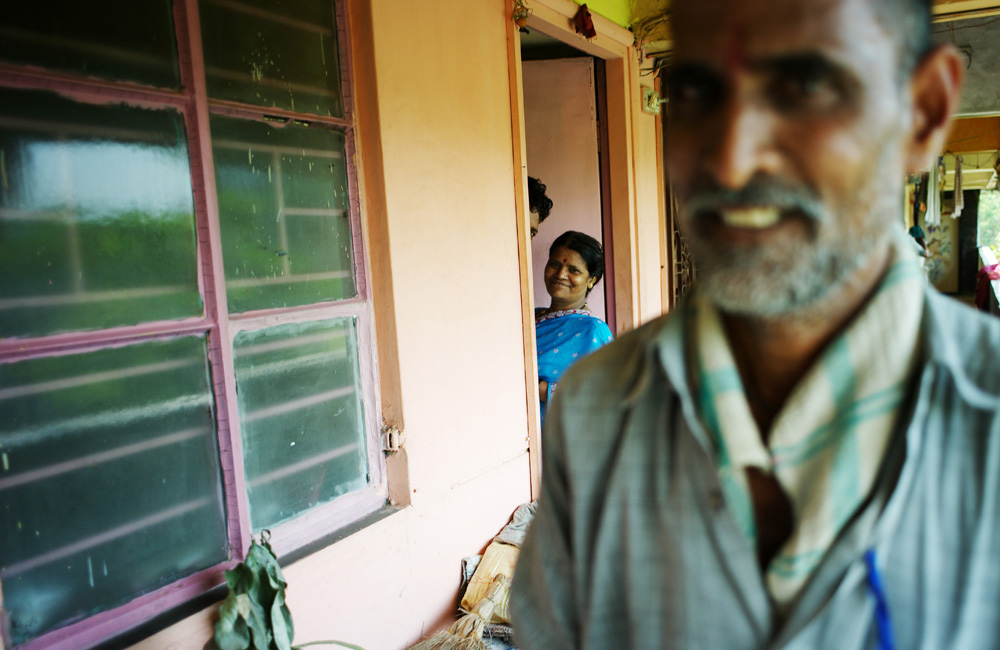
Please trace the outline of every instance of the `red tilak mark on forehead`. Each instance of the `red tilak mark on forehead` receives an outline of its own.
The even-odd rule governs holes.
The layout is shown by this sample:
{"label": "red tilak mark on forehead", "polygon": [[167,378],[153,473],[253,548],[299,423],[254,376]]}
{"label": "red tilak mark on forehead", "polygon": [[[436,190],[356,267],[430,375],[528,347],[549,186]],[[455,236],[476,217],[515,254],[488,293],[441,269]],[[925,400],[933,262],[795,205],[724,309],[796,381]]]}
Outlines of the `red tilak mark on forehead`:
{"label": "red tilak mark on forehead", "polygon": [[738,25],[733,28],[726,51],[726,60],[727,66],[730,71],[735,72],[742,68],[746,65],[745,40],[745,31],[742,25]]}

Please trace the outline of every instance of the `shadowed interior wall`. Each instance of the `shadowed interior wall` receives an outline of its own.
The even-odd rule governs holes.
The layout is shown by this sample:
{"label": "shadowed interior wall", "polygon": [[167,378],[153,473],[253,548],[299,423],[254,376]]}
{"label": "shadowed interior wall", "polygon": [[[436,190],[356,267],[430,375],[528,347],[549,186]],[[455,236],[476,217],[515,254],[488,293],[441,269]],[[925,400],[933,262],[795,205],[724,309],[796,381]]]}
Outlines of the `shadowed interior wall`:
{"label": "shadowed interior wall", "polygon": [[[552,214],[540,225],[538,234],[532,241],[532,253],[535,307],[548,307],[550,300],[544,285],[544,270],[552,241],[567,230],[577,230],[602,241],[601,206],[597,124],[593,60],[589,57],[540,61],[527,61],[522,64],[528,174],[538,178],[547,186],[547,196],[553,200]],[[604,281],[588,297],[588,305],[593,313],[606,320]]]}

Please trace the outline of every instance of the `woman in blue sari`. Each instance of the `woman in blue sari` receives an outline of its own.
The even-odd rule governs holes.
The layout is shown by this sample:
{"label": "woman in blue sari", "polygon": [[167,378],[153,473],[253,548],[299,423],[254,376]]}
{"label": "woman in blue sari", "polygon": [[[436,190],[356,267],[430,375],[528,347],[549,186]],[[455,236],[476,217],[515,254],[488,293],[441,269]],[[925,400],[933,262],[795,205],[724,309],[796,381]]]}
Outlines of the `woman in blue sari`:
{"label": "woman in blue sari", "polygon": [[584,233],[569,231],[559,236],[550,247],[549,258],[544,271],[545,286],[551,300],[549,309],[536,309],[535,315],[541,413],[543,423],[548,404],[566,370],[579,359],[611,341],[612,335],[607,325],[587,309],[586,298],[603,275],[604,263],[602,247],[598,241]]}

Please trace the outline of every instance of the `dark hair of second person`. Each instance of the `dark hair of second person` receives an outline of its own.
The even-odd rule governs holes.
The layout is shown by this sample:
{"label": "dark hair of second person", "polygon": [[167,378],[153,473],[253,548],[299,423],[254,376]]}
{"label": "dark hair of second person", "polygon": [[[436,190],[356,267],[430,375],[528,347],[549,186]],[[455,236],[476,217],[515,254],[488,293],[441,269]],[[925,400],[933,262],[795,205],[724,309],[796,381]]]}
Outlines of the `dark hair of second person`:
{"label": "dark hair of second person", "polygon": [[539,224],[546,219],[549,215],[553,206],[553,202],[546,194],[546,186],[542,183],[537,178],[528,176],[529,203],[529,215],[531,222],[531,236],[533,237],[537,234]]}

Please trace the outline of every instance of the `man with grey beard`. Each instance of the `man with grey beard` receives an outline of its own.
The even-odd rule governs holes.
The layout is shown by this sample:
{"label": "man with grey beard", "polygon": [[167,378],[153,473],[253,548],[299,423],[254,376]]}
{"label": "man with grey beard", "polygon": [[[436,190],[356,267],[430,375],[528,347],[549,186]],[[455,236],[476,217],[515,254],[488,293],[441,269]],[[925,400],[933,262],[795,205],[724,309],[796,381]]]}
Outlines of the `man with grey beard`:
{"label": "man with grey beard", "polygon": [[1000,345],[1000,326],[929,289],[901,226],[904,174],[928,168],[941,146],[959,95],[962,67],[954,48],[930,46],[930,0],[674,0],[670,18],[675,47],[668,79],[669,119],[666,161],[681,208],[679,218],[698,265],[699,285],[677,309],[581,361],[561,382],[544,429],[542,495],[515,574],[512,607],[519,648],[534,649],[725,649],[1000,648],[1000,370],[989,357]]}

